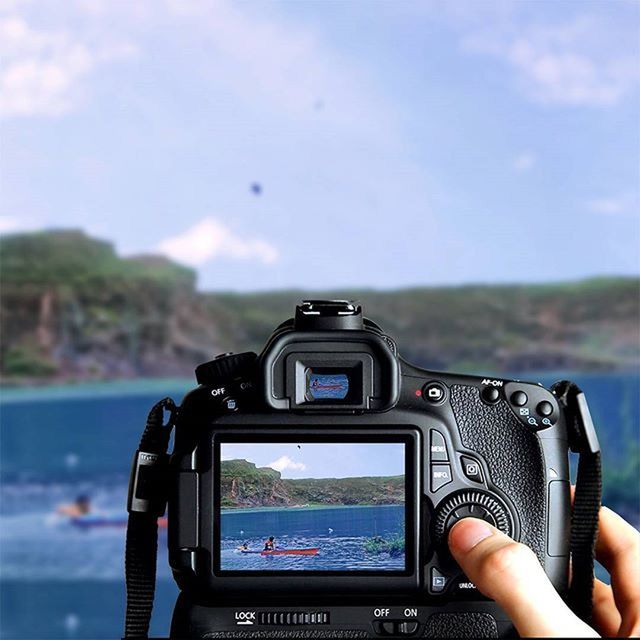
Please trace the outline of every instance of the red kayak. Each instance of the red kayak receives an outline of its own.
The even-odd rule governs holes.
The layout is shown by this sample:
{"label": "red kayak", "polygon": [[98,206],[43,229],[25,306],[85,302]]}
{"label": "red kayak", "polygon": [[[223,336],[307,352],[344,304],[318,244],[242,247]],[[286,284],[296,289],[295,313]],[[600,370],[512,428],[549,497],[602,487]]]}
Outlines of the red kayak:
{"label": "red kayak", "polygon": [[250,554],[259,554],[263,556],[282,555],[315,555],[319,552],[319,548],[305,548],[303,549],[284,549],[264,550],[260,551],[254,550],[241,550],[240,549],[241,553]]}

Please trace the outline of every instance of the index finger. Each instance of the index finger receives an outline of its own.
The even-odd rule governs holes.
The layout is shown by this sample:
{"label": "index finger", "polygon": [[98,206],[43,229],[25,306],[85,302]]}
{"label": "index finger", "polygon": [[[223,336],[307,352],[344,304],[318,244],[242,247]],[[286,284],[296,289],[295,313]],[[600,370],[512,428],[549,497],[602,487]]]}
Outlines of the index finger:
{"label": "index finger", "polygon": [[622,624],[618,635],[627,636],[634,635],[640,632],[640,533],[622,518],[606,507],[602,507],[599,516],[599,529],[596,544],[596,557],[610,573],[613,591],[616,604],[622,616]]}

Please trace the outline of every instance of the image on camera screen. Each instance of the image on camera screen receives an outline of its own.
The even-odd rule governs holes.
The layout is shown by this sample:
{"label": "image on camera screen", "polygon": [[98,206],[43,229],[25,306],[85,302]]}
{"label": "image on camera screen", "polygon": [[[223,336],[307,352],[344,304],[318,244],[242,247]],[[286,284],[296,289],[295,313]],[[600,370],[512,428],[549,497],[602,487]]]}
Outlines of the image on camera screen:
{"label": "image on camera screen", "polygon": [[342,400],[346,398],[349,390],[349,380],[347,375],[343,373],[335,374],[329,374],[309,373],[308,390],[309,394],[313,400],[333,399],[338,400]]}
{"label": "image on camera screen", "polygon": [[225,443],[220,444],[220,570],[236,572],[270,572],[293,571],[330,572],[401,572],[406,570],[405,549],[406,536],[405,527],[405,444],[396,442],[291,442]]}

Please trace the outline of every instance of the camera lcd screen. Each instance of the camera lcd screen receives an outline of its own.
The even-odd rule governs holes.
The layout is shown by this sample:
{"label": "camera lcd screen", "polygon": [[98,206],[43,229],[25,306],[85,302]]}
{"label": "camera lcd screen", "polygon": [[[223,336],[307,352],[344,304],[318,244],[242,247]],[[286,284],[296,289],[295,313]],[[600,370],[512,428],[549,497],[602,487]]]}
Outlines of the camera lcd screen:
{"label": "camera lcd screen", "polygon": [[406,444],[402,442],[221,442],[219,450],[219,570],[232,572],[402,572],[406,570]]}

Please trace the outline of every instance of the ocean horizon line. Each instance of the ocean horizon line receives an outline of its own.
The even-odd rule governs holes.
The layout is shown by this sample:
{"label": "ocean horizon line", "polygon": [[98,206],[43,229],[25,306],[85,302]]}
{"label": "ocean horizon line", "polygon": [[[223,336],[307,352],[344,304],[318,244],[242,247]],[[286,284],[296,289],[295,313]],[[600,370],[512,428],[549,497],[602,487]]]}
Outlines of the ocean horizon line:
{"label": "ocean horizon line", "polygon": [[[142,377],[138,378],[117,378],[105,380],[88,380],[61,382],[50,384],[16,385],[0,384],[0,405],[16,402],[26,401],[33,402],[60,399],[64,400],[77,398],[104,397],[140,396],[155,392],[164,393],[186,394],[189,390],[197,386],[195,379],[190,377]],[[498,372],[492,371],[472,372],[467,375],[480,377],[487,376],[507,380],[531,381],[535,382],[537,378],[569,378],[578,376],[582,379],[603,378],[613,378],[621,376],[636,376],[640,375],[636,368],[605,371],[549,370],[518,372]]]}

